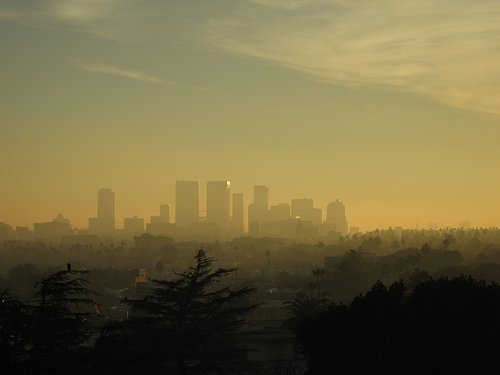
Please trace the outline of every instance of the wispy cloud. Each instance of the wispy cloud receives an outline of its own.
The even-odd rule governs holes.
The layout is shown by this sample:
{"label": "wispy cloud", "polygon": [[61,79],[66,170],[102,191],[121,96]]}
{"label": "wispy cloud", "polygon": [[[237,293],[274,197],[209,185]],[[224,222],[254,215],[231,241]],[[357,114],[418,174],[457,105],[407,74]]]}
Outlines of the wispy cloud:
{"label": "wispy cloud", "polygon": [[107,39],[122,42],[127,42],[148,39],[154,35],[154,30],[151,26],[151,18],[155,18],[155,11],[145,6],[141,0],[59,0],[29,1],[13,2],[7,5],[0,4],[0,19],[9,18],[27,26],[42,28],[72,29],[95,36],[96,38]]}
{"label": "wispy cloud", "polygon": [[394,0],[381,2],[367,1],[277,0],[251,0],[243,3],[230,14],[213,16],[208,22],[205,32],[207,42],[215,46],[241,54],[250,55],[307,73],[316,79],[347,86],[369,86],[374,88],[404,90],[423,94],[452,106],[470,110],[500,113],[500,74],[498,68],[500,61],[500,4],[495,1],[424,1]]}
{"label": "wispy cloud", "polygon": [[[48,0],[43,2],[31,1],[29,6],[23,6],[24,2],[12,2],[13,6],[0,6],[0,19],[16,19],[29,25],[70,28],[100,38],[109,39],[123,43],[155,40],[158,46],[167,41],[178,40],[179,44],[217,49],[250,56],[304,73],[317,80],[350,87],[369,87],[376,90],[401,90],[417,93],[454,107],[500,114],[500,22],[500,3],[496,0],[384,0],[243,0],[230,2],[215,0],[208,2],[183,1],[174,3],[157,0],[145,2],[138,0]],[[96,64],[86,64],[86,70],[160,83],[167,83],[159,78],[143,73]]]}
{"label": "wispy cloud", "polygon": [[85,61],[77,59],[69,59],[77,68],[85,71],[109,75],[121,77],[148,82],[163,84],[166,84],[185,89],[196,90],[212,90],[212,88],[200,86],[187,85],[165,80],[141,71],[137,71],[119,68],[115,66]]}
{"label": "wispy cloud", "polygon": [[139,71],[127,70],[108,65],[87,62],[80,60],[74,59],[70,61],[72,61],[78,68],[86,71],[99,73],[116,76],[124,77],[132,79],[150,82],[165,84],[172,84],[172,82],[169,82],[157,77]]}

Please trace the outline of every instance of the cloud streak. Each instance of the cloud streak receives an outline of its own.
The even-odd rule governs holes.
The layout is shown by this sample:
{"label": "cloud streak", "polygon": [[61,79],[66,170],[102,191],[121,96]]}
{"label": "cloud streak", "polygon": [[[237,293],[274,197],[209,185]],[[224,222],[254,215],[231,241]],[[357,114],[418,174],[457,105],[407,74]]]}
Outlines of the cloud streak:
{"label": "cloud streak", "polygon": [[121,77],[147,82],[169,85],[185,89],[194,90],[212,90],[212,88],[208,87],[187,85],[165,80],[141,71],[137,71],[119,68],[115,66],[89,62],[77,59],[70,59],[71,62],[79,69],[89,72],[97,73]]}
{"label": "cloud streak", "polygon": [[451,106],[469,110],[500,113],[500,75],[497,67],[500,62],[500,7],[497,2],[489,1],[415,1],[396,0],[381,2],[367,1],[311,1],[254,0],[244,3],[230,14],[211,18],[206,28],[206,42],[220,48],[266,60],[311,75],[316,79],[350,87],[368,86],[377,89],[402,90],[422,94]]}
{"label": "cloud streak", "polygon": [[[38,27],[67,28],[125,44],[140,41],[156,41],[158,48],[167,41],[198,48],[210,48],[249,56],[304,73],[314,79],[341,86],[379,90],[396,90],[416,93],[456,108],[500,114],[500,22],[500,3],[496,0],[420,0],[383,0],[251,0],[231,2],[229,7],[226,1],[213,0],[209,3],[189,1],[171,3],[153,0],[145,4],[138,0],[49,0],[45,2],[29,2],[30,6],[23,6],[24,2],[15,2],[13,7],[0,6],[0,19],[15,19],[22,23]],[[104,65],[81,64],[80,69],[157,83],[169,83],[148,74]]]}
{"label": "cloud streak", "polygon": [[71,60],[75,65],[78,68],[85,71],[98,73],[128,78],[141,81],[157,83],[164,84],[174,84],[171,82],[169,82],[154,76],[138,71],[127,70],[115,67],[115,66],[92,63],[87,62],[80,60]]}

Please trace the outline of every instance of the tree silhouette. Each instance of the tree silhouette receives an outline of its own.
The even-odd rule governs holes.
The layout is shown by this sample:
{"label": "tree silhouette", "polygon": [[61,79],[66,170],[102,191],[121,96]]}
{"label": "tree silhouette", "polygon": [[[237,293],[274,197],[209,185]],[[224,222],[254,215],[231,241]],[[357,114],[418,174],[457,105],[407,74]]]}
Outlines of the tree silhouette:
{"label": "tree silhouette", "polygon": [[326,271],[327,270],[323,269],[318,268],[312,271],[313,275],[313,276],[317,277],[317,289],[318,301],[320,298],[320,279],[325,275]]}
{"label": "tree silhouette", "polygon": [[77,371],[86,371],[81,365],[85,356],[90,350],[88,341],[92,333],[91,322],[94,316],[93,309],[95,302],[88,297],[96,294],[85,286],[88,281],[77,276],[88,273],[87,271],[66,271],[58,272],[36,283],[34,287],[38,289],[35,295],[35,303],[33,307],[33,325],[30,331],[31,347],[30,355],[34,368],[38,374],[56,374],[66,372],[71,369],[73,373]]}
{"label": "tree silhouette", "polygon": [[27,324],[29,320],[29,306],[20,301],[7,290],[0,290],[0,361],[3,371],[10,373],[15,373],[23,366],[27,356],[27,348],[29,344],[27,336]]}
{"label": "tree silhouette", "polygon": [[345,252],[341,260],[334,269],[332,277],[335,288],[334,292],[337,296],[336,300],[345,301],[349,301],[361,292],[365,285],[367,277],[364,269],[364,265],[361,252],[352,249]]}
{"label": "tree silhouette", "polygon": [[285,315],[287,319],[283,322],[282,327],[285,328],[294,329],[300,324],[307,318],[313,318],[325,308],[330,301],[327,299],[322,299],[310,298],[306,296],[305,298],[301,299],[297,298],[291,301],[284,302],[286,312]]}
{"label": "tree silhouette", "polygon": [[153,280],[154,286],[143,299],[125,301],[132,307],[133,317],[127,321],[106,327],[97,345],[98,363],[103,371],[107,365],[112,371],[138,369],[155,373],[186,374],[189,367],[195,367],[198,372],[207,373],[215,371],[219,374],[237,370],[246,365],[246,352],[237,346],[233,333],[245,322],[245,315],[255,307],[247,302],[247,298],[254,292],[255,288],[244,287],[232,291],[229,286],[216,287],[235,270],[219,268],[215,271],[211,268],[214,258],[206,256],[204,250],[199,250],[195,258],[197,264],[178,274],[175,280]]}
{"label": "tree silhouette", "polygon": [[308,361],[308,374],[384,374],[471,373],[487,374],[500,365],[497,349],[500,332],[500,286],[475,280],[470,277],[461,276],[453,279],[428,280],[419,284],[408,295],[404,283],[396,283],[387,288],[378,281],[367,294],[358,296],[348,305],[331,304],[314,318],[305,320],[298,326],[296,331],[302,350]]}

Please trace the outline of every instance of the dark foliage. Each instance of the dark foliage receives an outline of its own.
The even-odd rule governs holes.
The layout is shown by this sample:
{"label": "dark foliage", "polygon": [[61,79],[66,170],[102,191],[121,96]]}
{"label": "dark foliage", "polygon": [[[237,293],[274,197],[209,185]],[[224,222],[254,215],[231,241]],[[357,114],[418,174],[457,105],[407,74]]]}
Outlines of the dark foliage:
{"label": "dark foliage", "polygon": [[287,319],[283,322],[282,327],[289,329],[294,329],[306,319],[314,317],[324,309],[327,305],[329,301],[328,299],[323,299],[309,298],[308,296],[304,296],[306,297],[301,299],[297,298],[291,301],[284,302],[285,308],[285,315]]}
{"label": "dark foliage", "polygon": [[24,303],[20,301],[7,290],[2,290],[0,293],[0,362],[4,371],[11,373],[16,373],[21,364],[26,361],[28,340],[27,336],[26,327],[28,320],[29,307]]}
{"label": "dark foliage", "polygon": [[29,357],[31,364],[32,370],[39,374],[56,374],[68,372],[77,373],[84,373],[89,362],[87,357],[91,348],[89,341],[92,333],[91,325],[94,314],[93,310],[95,303],[90,297],[95,294],[84,285],[89,282],[77,276],[86,273],[85,271],[66,271],[58,272],[34,284],[38,290],[35,295],[35,303],[32,307],[31,320],[28,325],[28,334],[30,341],[30,350]]}
{"label": "dark foliage", "polygon": [[233,291],[229,286],[217,287],[234,269],[210,269],[214,258],[207,257],[202,249],[195,257],[196,264],[184,272],[178,274],[176,280],[153,280],[155,285],[144,299],[125,301],[132,306],[133,317],[125,322],[107,326],[97,344],[97,366],[102,371],[111,370],[123,373],[134,373],[140,370],[152,373],[185,374],[191,368],[198,373],[211,373],[215,371],[219,374],[233,373],[246,367],[246,352],[237,346],[233,334],[245,321],[245,314],[256,307],[247,303],[247,297],[254,292],[253,288],[244,287]]}
{"label": "dark foliage", "polygon": [[396,283],[387,288],[378,281],[366,295],[356,297],[349,306],[332,304],[326,311],[300,325],[297,332],[302,349],[308,360],[308,374],[363,374],[386,373],[425,374],[438,373],[488,373],[493,368],[498,368],[500,361],[497,352],[500,329],[500,287],[495,284],[488,285],[483,281],[477,281],[469,277],[462,276],[454,279],[429,280],[421,283],[407,296],[404,283]]}

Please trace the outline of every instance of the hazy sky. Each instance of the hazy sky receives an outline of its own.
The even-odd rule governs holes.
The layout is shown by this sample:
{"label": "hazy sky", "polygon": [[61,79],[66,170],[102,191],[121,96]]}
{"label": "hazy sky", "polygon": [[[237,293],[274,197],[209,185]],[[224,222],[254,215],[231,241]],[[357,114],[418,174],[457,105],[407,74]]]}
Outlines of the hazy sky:
{"label": "hazy sky", "polygon": [[289,202],[291,198],[314,198],[315,206],[325,210],[328,203],[338,198],[345,203],[349,224],[367,230],[397,226],[409,228],[435,221],[440,226],[457,226],[459,220],[469,220],[473,226],[500,226],[500,21],[500,1],[440,0],[333,1],[311,0],[169,0],[0,0],[0,220],[15,226],[31,226],[33,222],[51,221],[60,211],[78,227],[88,227],[88,217],[96,216],[97,189],[108,186],[116,192],[117,225],[123,227],[123,217],[157,215],[160,203],[174,204],[175,180],[200,180],[203,205],[207,180],[230,180],[232,193],[246,193],[248,203],[253,200],[253,185],[268,185],[271,204]]}

